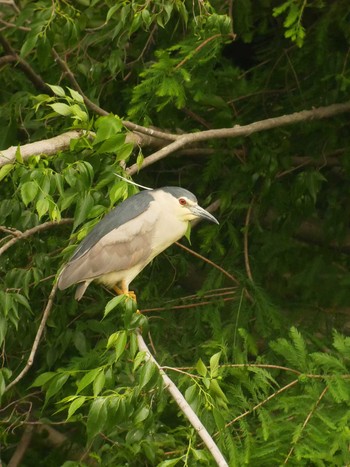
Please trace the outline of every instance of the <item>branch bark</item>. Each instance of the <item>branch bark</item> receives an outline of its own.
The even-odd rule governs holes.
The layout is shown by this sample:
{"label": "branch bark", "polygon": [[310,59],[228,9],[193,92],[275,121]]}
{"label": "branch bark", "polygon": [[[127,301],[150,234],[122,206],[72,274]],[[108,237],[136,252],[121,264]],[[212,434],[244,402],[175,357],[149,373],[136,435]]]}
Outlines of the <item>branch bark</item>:
{"label": "branch bark", "polygon": [[[80,138],[83,134],[83,131],[69,131],[49,139],[23,145],[19,149],[22,159],[25,160],[32,156],[44,154],[47,155],[53,155],[60,151],[68,149],[71,140]],[[16,160],[16,153],[18,150],[18,146],[11,146],[11,147],[0,152],[0,167],[6,164],[13,164]]]}
{"label": "branch bark", "polygon": [[10,460],[8,464],[8,467],[16,467],[20,466],[23,458],[28,448],[31,441],[33,435],[34,427],[30,425],[27,425],[24,430],[23,434],[17,446],[15,451]]}
{"label": "branch bark", "polygon": [[170,393],[182,412],[187,418],[198,433],[212,455],[219,467],[228,467],[227,463],[219,449],[208,432],[177,387],[164,371],[150,352],[139,330],[137,330],[137,337],[139,350],[145,352],[146,358],[154,363],[157,367],[165,385],[165,387]]}
{"label": "branch bark", "polygon": [[[213,129],[195,133],[190,133],[179,136],[175,141],[157,151],[144,159],[141,168],[144,168],[162,159],[185,146],[193,143],[212,139],[227,138],[233,138],[240,137],[267,130],[297,123],[309,120],[328,118],[343,113],[350,112],[350,102],[346,102],[302,111],[258,121],[247,125],[236,125],[232,128]],[[136,173],[141,169],[137,164],[134,164],[127,169],[130,176]]]}
{"label": "branch bark", "polygon": [[0,256],[8,249],[13,245],[20,240],[27,238],[37,233],[48,229],[54,226],[59,225],[71,224],[74,220],[70,218],[65,218],[58,221],[49,221],[38,225],[34,227],[23,232],[17,230],[12,232],[15,236],[6,243],[0,249]]}
{"label": "branch bark", "polygon": [[[141,169],[153,164],[182,148],[193,143],[222,138],[233,138],[247,136],[254,133],[297,123],[309,120],[328,118],[338,115],[342,113],[350,112],[350,102],[348,102],[297,112],[290,114],[258,121],[247,125],[236,125],[232,128],[213,129],[195,133],[189,133],[181,135],[177,135],[143,127],[128,121],[123,121],[124,126],[133,132],[127,139],[129,141],[139,145],[153,145],[154,142],[157,146],[171,140],[171,143],[163,147],[144,159],[140,168],[136,163],[127,168],[128,175],[133,175]],[[61,150],[65,150],[69,148],[70,140],[78,138],[83,134],[81,131],[70,131],[49,139],[27,144],[20,147],[21,156],[24,160],[31,156],[41,154],[52,155]],[[8,163],[14,163],[17,149],[17,147],[14,146],[0,152],[0,167]]]}

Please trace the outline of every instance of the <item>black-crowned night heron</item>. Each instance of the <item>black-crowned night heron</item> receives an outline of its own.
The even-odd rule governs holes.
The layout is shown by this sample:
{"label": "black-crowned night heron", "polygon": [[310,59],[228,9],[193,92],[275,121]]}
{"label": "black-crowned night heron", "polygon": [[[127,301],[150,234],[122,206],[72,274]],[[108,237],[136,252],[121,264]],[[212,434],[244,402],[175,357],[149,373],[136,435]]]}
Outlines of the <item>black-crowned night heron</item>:
{"label": "black-crowned night heron", "polygon": [[62,271],[58,279],[58,287],[62,290],[78,282],[75,299],[80,300],[90,283],[95,280],[115,290],[117,293],[132,294],[129,290],[129,284],[144,268],[153,258],[179,239],[186,233],[190,221],[200,217],[219,224],[215,217],[198,205],[195,195],[185,189],[178,187],[165,187],[159,189],[143,191],[125,200],[105,216],[84,239]]}

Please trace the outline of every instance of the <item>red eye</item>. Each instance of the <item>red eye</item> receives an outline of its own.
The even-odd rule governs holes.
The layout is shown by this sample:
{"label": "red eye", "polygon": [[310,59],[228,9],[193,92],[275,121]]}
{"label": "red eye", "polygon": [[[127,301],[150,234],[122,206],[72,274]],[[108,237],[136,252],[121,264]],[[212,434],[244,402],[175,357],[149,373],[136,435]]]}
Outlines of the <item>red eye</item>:
{"label": "red eye", "polygon": [[185,205],[187,204],[186,200],[183,198],[179,198],[179,201],[180,205],[184,206]]}

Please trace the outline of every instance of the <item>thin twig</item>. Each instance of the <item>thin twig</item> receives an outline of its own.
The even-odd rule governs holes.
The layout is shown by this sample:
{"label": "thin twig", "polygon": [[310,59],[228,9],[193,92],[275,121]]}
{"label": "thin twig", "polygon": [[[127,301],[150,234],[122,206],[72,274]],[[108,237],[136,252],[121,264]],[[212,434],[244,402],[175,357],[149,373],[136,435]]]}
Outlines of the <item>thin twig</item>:
{"label": "thin twig", "polygon": [[299,440],[304,429],[310,420],[318,406],[324,396],[328,390],[330,386],[326,386],[321,393],[318,399],[313,407],[305,419],[300,431],[299,431],[297,439],[293,442],[293,445],[288,453],[288,454],[284,461],[284,464],[287,464],[295,448],[295,446],[298,441]]}
{"label": "thin twig", "polygon": [[18,230],[16,234],[17,235],[12,238],[4,245],[0,249],[0,256],[8,249],[20,240],[27,238],[37,233],[48,229],[55,226],[60,225],[71,224],[74,220],[70,218],[65,218],[58,221],[49,221],[38,225],[32,228],[18,234]]}
{"label": "thin twig", "polygon": [[251,216],[252,209],[255,199],[255,197],[253,197],[248,208],[245,221],[244,238],[244,259],[246,270],[247,275],[249,279],[253,284],[254,282],[250,266],[249,256],[248,249],[248,235]]}
{"label": "thin twig", "polygon": [[239,285],[239,281],[231,274],[223,268],[217,264],[200,254],[196,252],[182,244],[178,242],[175,242],[175,244],[186,251],[211,265],[213,267],[217,269],[225,275],[236,284]]}
{"label": "thin twig", "polygon": [[[223,36],[223,34],[219,33],[212,36],[210,37],[205,40],[182,60],[175,66],[175,70],[179,69],[182,66],[191,58],[197,53],[210,42],[215,39]],[[236,37],[232,34],[228,34],[225,36],[233,38]]]}
{"label": "thin twig", "polygon": [[[207,300],[209,301],[203,301],[195,303],[191,303],[182,305],[178,305],[165,307],[158,307],[140,310],[140,313],[145,313],[163,311],[171,310],[171,311],[175,310],[186,309],[195,308],[200,306],[204,306],[215,303],[216,303],[217,306],[217,299],[216,301],[212,300]],[[220,298],[220,300],[224,302],[231,301],[235,300],[237,298],[233,297],[228,297],[230,298]]]}
{"label": "thin twig", "polygon": [[[84,93],[76,79],[73,73],[70,69],[66,61],[62,59],[55,49],[53,47],[52,52],[55,59],[63,70],[74,88],[80,93],[83,98],[86,105],[89,108],[99,115],[104,116],[108,116],[110,112],[108,112],[90,100]],[[121,121],[125,127],[130,130],[136,132],[148,135],[155,138],[159,138],[164,140],[173,141],[181,136],[173,134],[163,132],[149,128],[138,125],[126,120]]]}
{"label": "thin twig", "polygon": [[281,393],[297,384],[299,381],[299,379],[295,379],[290,383],[285,386],[284,386],[275,392],[259,403],[252,408],[241,414],[224,426],[227,428],[239,420],[250,414],[263,405]]}
{"label": "thin twig", "polygon": [[33,364],[36,353],[43,333],[46,325],[47,320],[50,314],[53,304],[54,298],[56,294],[57,290],[57,283],[55,283],[52,288],[45,308],[43,312],[42,318],[33,343],[28,359],[25,366],[15,379],[13,380],[5,387],[4,392],[7,391],[17,384],[27,373],[30,369]]}
{"label": "thin twig", "polygon": [[212,455],[219,467],[228,467],[227,463],[219,449],[208,432],[177,387],[164,371],[150,352],[139,330],[137,330],[137,337],[139,350],[145,352],[147,359],[153,363],[157,367],[162,378],[166,389],[168,390],[183,413],[197,432]]}
{"label": "thin twig", "polygon": [[20,68],[38,90],[48,93],[51,93],[51,89],[49,87],[44,81],[39,74],[37,74],[28,62],[18,55],[4,36],[0,34],[0,43],[7,54],[12,55],[15,59],[13,63]]}

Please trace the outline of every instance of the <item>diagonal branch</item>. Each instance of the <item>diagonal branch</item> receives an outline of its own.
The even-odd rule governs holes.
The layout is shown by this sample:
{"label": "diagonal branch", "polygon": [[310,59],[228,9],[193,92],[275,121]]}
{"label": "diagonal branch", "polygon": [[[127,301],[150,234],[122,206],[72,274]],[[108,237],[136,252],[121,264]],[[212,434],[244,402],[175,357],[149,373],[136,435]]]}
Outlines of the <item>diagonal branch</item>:
{"label": "diagonal branch", "polygon": [[56,294],[57,290],[57,282],[53,286],[48,299],[45,309],[44,309],[40,324],[35,337],[27,362],[25,366],[15,379],[13,380],[5,387],[4,392],[7,391],[17,384],[27,373],[30,369],[33,364],[36,353],[49,316],[53,305],[54,298]]}
{"label": "diagonal branch", "polygon": [[[76,79],[73,73],[69,67],[66,61],[62,59],[53,47],[52,52],[55,59],[62,69],[74,88],[76,90],[80,93],[84,100],[86,106],[99,115],[104,116],[109,115],[109,112],[100,107],[88,98],[84,93]],[[143,134],[156,138],[173,141],[179,137],[179,135],[177,135],[159,131],[151,128],[147,128],[126,120],[121,121],[125,127],[131,131],[137,132]]]}
{"label": "diagonal branch", "polygon": [[[7,62],[12,62],[21,69],[33,84],[36,88],[43,92],[47,93],[52,94],[51,90],[44,81],[39,74],[36,73],[29,63],[19,56],[9,43],[4,36],[0,34],[0,43],[3,47],[4,51],[8,54],[7,57]],[[9,59],[9,56],[12,56],[12,60]]]}
{"label": "diagonal branch", "polygon": [[150,352],[139,330],[137,332],[138,346],[140,351],[145,352],[147,360],[151,361],[157,367],[165,385],[165,387],[170,393],[182,412],[187,418],[195,429],[214,458],[219,467],[228,467],[227,463],[219,449],[208,432],[177,387],[164,371]]}
{"label": "diagonal branch", "polygon": [[[144,159],[141,168],[144,168],[162,159],[187,145],[197,142],[213,139],[230,138],[236,138],[267,130],[310,120],[328,118],[343,113],[350,112],[350,102],[340,103],[324,107],[315,108],[294,113],[266,119],[246,125],[236,125],[232,128],[213,129],[195,133],[190,133],[179,136],[175,141],[162,148]],[[130,176],[136,173],[140,170],[139,164],[134,164],[127,169]]]}
{"label": "diagonal branch", "polygon": [[14,232],[15,236],[12,238],[0,248],[0,256],[8,249],[20,240],[27,238],[37,233],[48,229],[54,226],[59,225],[71,224],[74,220],[70,218],[65,218],[58,221],[49,221],[38,225],[34,227],[23,232],[17,231]]}

